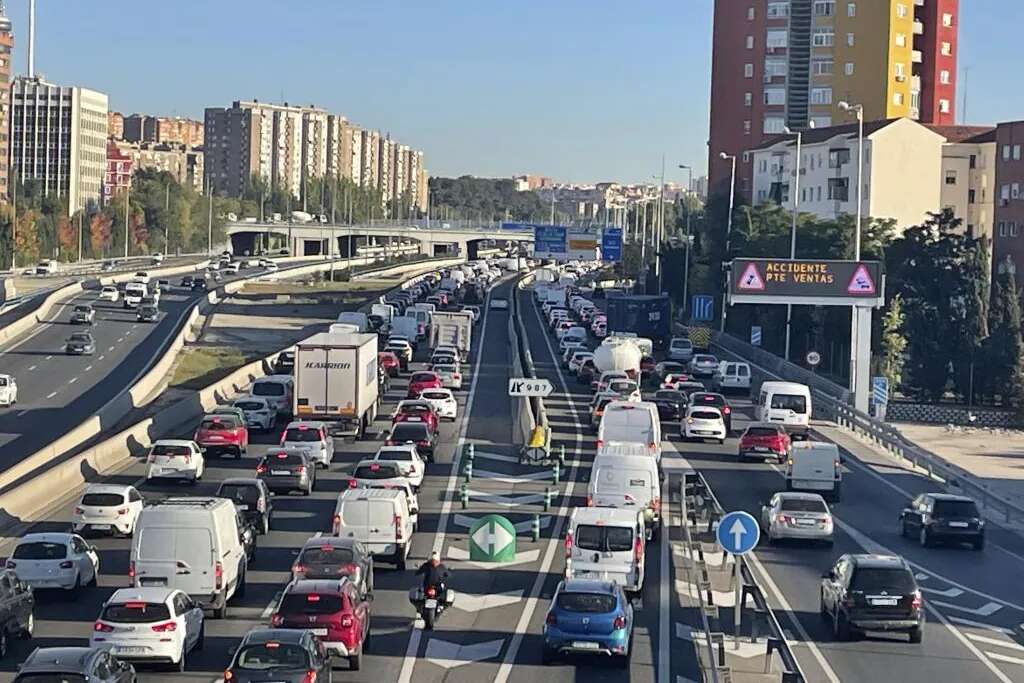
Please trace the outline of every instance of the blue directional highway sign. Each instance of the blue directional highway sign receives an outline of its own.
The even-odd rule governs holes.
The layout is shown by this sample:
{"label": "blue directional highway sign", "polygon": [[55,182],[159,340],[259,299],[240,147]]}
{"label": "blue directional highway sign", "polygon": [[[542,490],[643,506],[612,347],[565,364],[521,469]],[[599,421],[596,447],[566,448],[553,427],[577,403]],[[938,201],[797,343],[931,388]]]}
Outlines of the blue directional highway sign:
{"label": "blue directional highway sign", "polygon": [[692,296],[692,316],[693,320],[707,322],[714,320],[714,298],[709,295],[698,294]]}
{"label": "blue directional highway sign", "polygon": [[735,555],[744,555],[755,547],[759,541],[760,531],[758,523],[754,517],[744,511],[736,511],[725,514],[720,520],[717,531],[717,539],[720,545],[728,552]]}

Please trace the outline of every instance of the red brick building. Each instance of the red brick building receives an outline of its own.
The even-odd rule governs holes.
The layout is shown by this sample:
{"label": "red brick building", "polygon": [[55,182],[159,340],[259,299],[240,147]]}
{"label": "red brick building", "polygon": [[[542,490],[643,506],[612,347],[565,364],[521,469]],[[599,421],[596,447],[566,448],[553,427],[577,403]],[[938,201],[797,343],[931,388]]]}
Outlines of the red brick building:
{"label": "red brick building", "polygon": [[107,141],[106,170],[103,186],[103,204],[109,202],[113,197],[130,187],[133,168],[133,161],[131,155],[123,151],[112,141]]}

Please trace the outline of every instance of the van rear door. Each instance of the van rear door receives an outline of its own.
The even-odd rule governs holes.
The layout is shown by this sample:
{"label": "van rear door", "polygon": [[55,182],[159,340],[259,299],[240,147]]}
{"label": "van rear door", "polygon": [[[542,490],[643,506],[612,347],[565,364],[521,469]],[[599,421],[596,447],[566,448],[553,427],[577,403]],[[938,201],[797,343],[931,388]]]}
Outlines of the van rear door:
{"label": "van rear door", "polygon": [[137,544],[136,565],[136,584],[140,586],[156,585],[177,588],[191,595],[213,594],[216,590],[213,545],[210,530],[206,528],[178,527],[144,527],[139,530],[140,537]]}
{"label": "van rear door", "polygon": [[647,506],[657,495],[656,491],[659,483],[650,470],[639,468],[600,467],[595,474],[591,486],[592,505],[599,507],[609,507],[640,510]]}
{"label": "van rear door", "polygon": [[368,533],[367,540],[370,545],[378,547],[383,544],[394,544],[396,539],[395,527],[396,519],[394,499],[387,498],[385,499],[373,499],[368,501]]}
{"label": "van rear door", "polygon": [[624,586],[630,586],[636,584],[636,572],[635,559],[638,545],[636,531],[631,526],[614,524],[589,524],[581,523],[572,528],[571,572],[572,578],[581,578],[613,581]]}

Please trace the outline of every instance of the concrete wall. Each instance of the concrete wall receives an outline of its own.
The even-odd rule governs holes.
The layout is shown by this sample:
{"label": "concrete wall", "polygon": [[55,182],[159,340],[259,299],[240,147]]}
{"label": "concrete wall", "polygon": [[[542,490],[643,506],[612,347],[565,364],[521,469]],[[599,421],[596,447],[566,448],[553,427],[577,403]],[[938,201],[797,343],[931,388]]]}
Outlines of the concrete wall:
{"label": "concrete wall", "polygon": [[[941,178],[943,137],[908,119],[901,119],[872,134],[870,163],[865,163],[865,177],[869,179],[870,186],[865,196],[867,216],[895,219],[899,230],[919,224],[926,218],[927,213],[941,210]],[[856,186],[855,180],[851,185],[851,200]],[[855,165],[856,152],[850,157]]]}

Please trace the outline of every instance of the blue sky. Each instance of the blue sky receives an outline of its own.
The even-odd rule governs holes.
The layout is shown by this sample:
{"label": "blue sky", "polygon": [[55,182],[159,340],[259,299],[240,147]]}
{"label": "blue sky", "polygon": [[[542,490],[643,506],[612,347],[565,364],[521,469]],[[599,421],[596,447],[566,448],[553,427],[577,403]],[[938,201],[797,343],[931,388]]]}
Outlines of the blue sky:
{"label": "blue sky", "polygon": [[[36,69],[54,82],[87,86],[107,93],[114,110],[201,117],[204,106],[224,106],[236,99],[314,103],[425,150],[431,174],[503,176],[530,172],[576,181],[646,181],[659,172],[663,152],[672,178],[683,180],[676,164],[706,165],[712,0],[519,0],[515,2],[439,0],[38,0]],[[976,123],[1024,118],[1024,81],[1018,49],[1024,10],[1021,0],[962,0],[961,70],[968,68],[968,122]],[[15,67],[20,74],[26,70],[28,0],[6,0],[16,33]]]}

